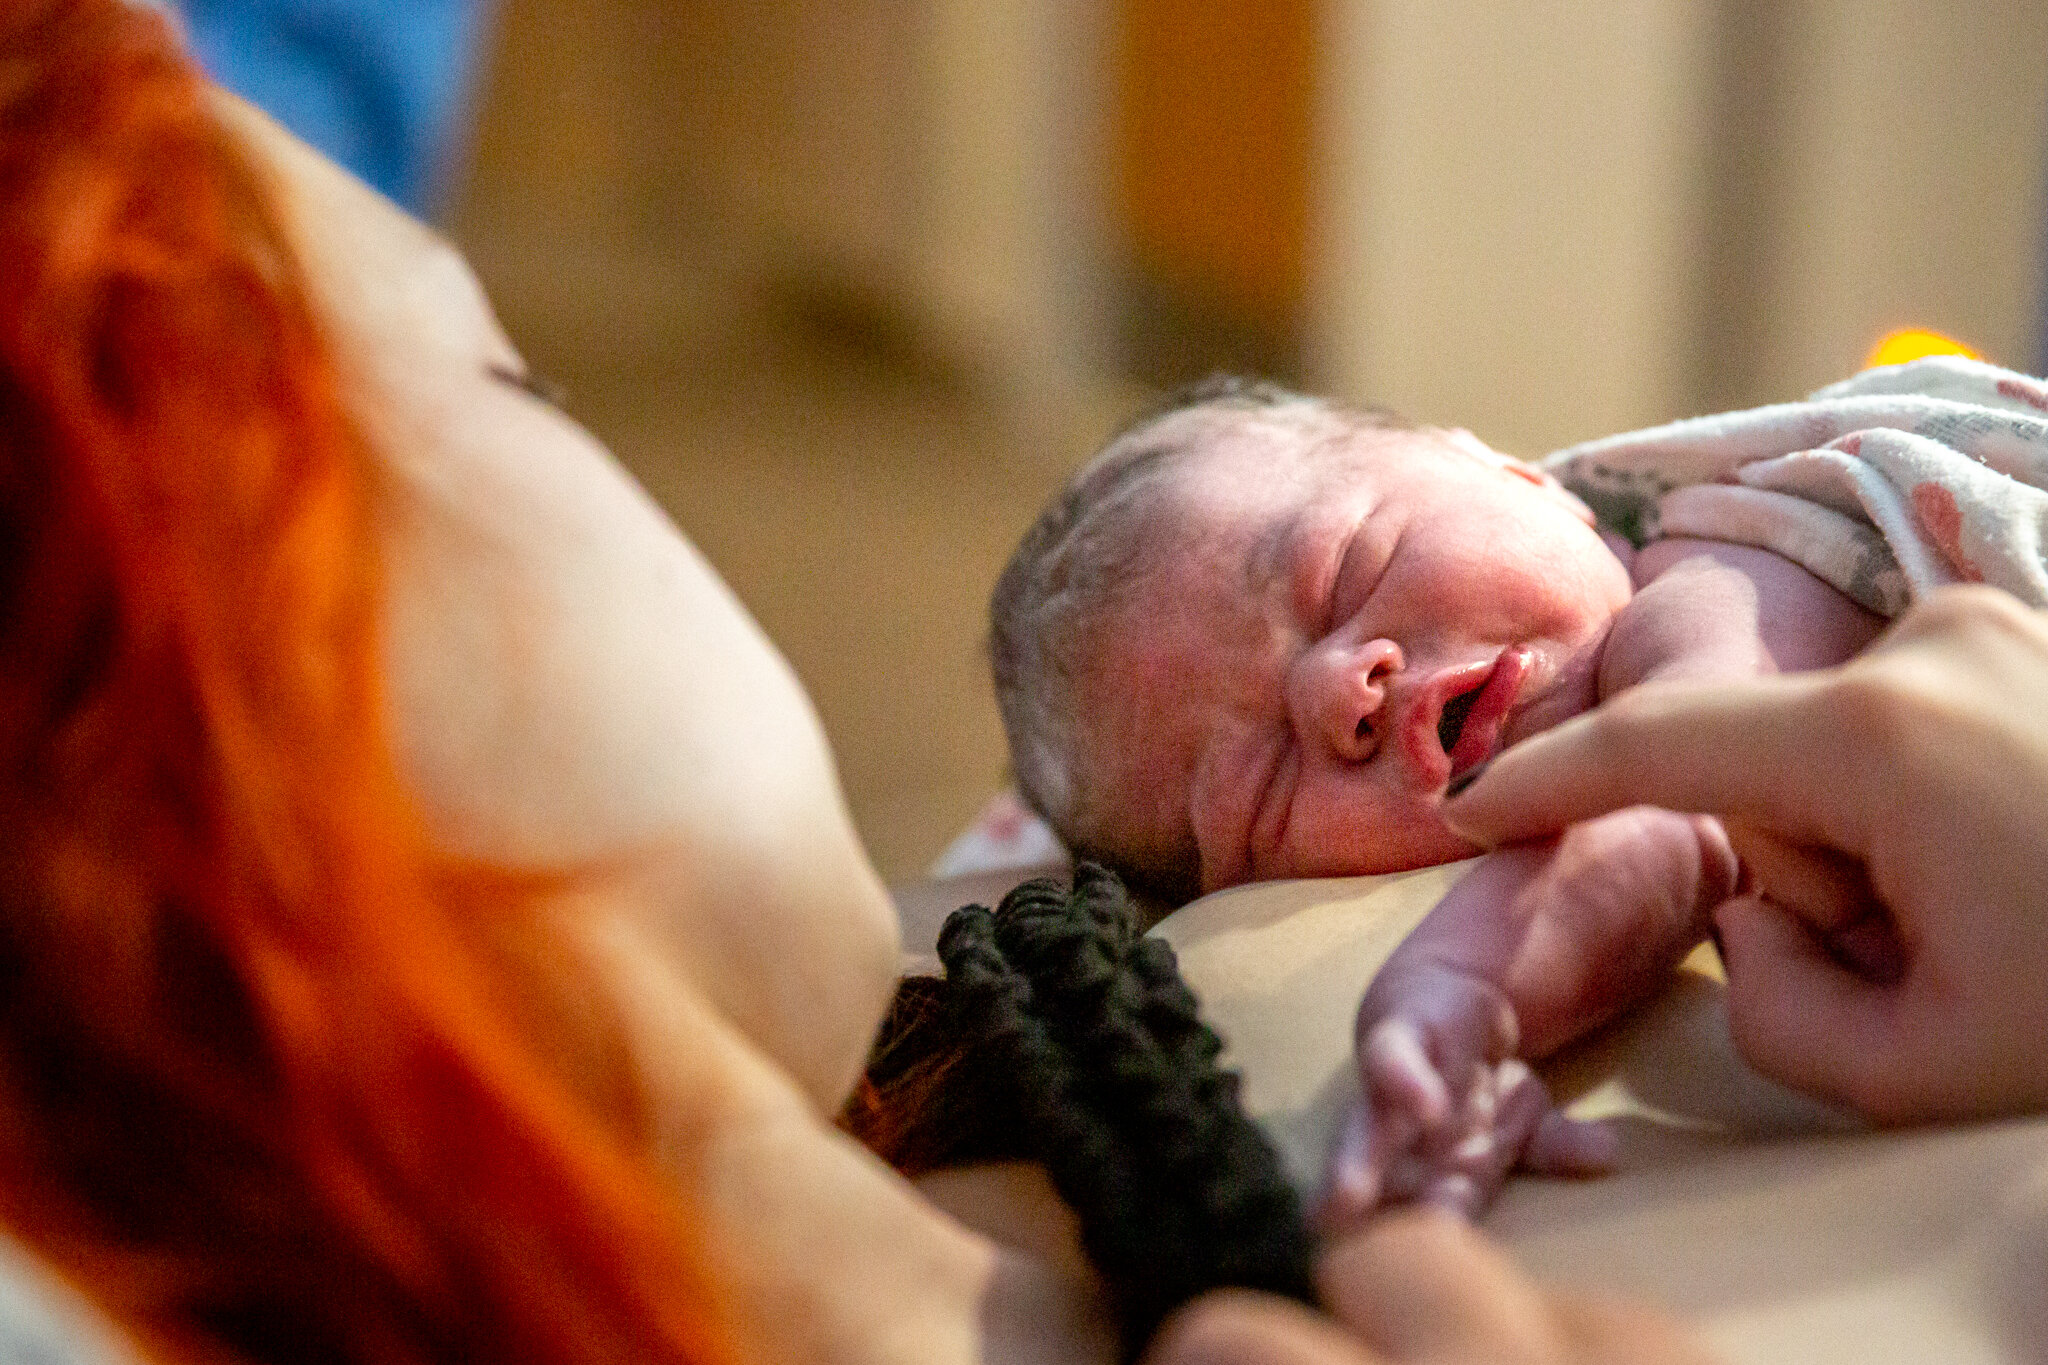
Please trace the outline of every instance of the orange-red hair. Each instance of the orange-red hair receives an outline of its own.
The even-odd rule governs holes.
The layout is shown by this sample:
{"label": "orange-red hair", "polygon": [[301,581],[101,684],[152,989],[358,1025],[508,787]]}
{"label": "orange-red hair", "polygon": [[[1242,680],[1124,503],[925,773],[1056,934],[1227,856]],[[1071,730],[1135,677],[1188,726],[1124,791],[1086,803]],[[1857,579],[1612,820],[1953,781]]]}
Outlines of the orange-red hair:
{"label": "orange-red hair", "polygon": [[[370,466],[338,404],[330,360],[261,183],[207,112],[204,88],[159,14],[114,0],[10,0],[0,18],[0,1030],[0,1221],[160,1359],[645,1361],[717,1359],[714,1285],[677,1198],[654,1171],[623,1101],[624,1043],[528,887],[433,856],[390,756],[378,639],[381,581],[367,509]],[[567,1021],[581,1029],[574,1056],[612,1058],[608,1074],[571,1066],[535,1042]]]}

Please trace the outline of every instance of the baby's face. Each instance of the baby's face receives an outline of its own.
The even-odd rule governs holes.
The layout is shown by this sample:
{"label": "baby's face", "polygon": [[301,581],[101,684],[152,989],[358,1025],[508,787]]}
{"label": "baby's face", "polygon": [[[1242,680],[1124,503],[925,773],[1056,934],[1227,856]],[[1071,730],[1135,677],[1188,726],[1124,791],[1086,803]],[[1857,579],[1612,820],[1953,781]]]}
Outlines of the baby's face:
{"label": "baby's face", "polygon": [[1464,432],[1394,431],[1211,408],[1172,419],[1204,424],[1190,436],[1203,450],[1175,474],[1149,529],[1163,551],[1111,628],[1083,694],[1087,770],[1108,797],[1102,843],[1141,866],[1198,868],[1202,890],[1258,879],[1385,872],[1449,861],[1475,852],[1439,816],[1447,783],[1505,746],[1593,705],[1599,652],[1611,620],[1630,597],[1630,574],[1575,499],[1531,467],[1491,451]]}

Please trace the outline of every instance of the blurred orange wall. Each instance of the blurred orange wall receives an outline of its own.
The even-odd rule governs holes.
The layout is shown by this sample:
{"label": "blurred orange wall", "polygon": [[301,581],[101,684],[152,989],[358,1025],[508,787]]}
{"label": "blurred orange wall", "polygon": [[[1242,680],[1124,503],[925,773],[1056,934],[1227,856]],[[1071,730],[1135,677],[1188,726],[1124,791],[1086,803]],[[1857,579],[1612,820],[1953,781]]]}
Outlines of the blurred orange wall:
{"label": "blurred orange wall", "polygon": [[1313,0],[1116,0],[1113,113],[1111,124],[1116,228],[1133,265],[1166,286],[1194,290],[1262,327],[1285,332],[1297,326],[1306,290],[1315,58]]}

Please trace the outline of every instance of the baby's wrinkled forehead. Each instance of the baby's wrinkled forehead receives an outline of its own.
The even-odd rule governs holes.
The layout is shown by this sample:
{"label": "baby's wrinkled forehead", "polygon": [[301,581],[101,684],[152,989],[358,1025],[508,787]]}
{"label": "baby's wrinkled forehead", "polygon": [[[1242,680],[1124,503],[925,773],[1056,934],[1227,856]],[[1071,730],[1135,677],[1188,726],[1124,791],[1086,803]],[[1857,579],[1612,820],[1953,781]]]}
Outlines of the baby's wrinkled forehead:
{"label": "baby's wrinkled forehead", "polygon": [[[1267,602],[1290,579],[1303,521],[1332,493],[1364,483],[1444,438],[1440,431],[1399,425],[1310,399],[1253,406],[1211,403],[1174,412],[1132,434],[1130,451],[1149,465],[1099,510],[1089,559],[1096,570],[1094,624],[1129,639],[1152,639],[1167,625],[1201,619],[1218,632]],[[1098,651],[1104,640],[1092,629],[1086,653]]]}
{"label": "baby's wrinkled forehead", "polygon": [[1157,544],[1180,542],[1180,550],[1227,527],[1242,530],[1263,527],[1261,543],[1284,534],[1284,523],[1303,507],[1339,485],[1373,480],[1377,472],[1442,441],[1441,434],[1426,428],[1390,428],[1323,405],[1307,403],[1262,409],[1205,408],[1174,414],[1159,439],[1175,446],[1177,454],[1141,509],[1145,537]]}

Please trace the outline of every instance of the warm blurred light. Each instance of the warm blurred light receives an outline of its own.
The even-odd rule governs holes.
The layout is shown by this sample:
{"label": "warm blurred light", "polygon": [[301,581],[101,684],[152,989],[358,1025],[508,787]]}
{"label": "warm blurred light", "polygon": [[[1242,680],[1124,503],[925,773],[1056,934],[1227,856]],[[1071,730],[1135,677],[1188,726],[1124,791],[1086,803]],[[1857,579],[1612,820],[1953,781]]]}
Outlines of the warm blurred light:
{"label": "warm blurred light", "polygon": [[1984,359],[1980,353],[1968,346],[1940,333],[1925,329],[1904,328],[1888,332],[1870,351],[1864,362],[1864,369],[1897,364],[1932,355],[1954,355],[1976,360]]}
{"label": "warm blurred light", "polygon": [[1297,378],[1301,322],[1307,299],[1307,244],[1314,138],[1317,0],[1108,0],[1114,23],[1110,136],[1113,250],[1124,273],[1119,362],[1129,376],[1170,388],[1218,368]]}

